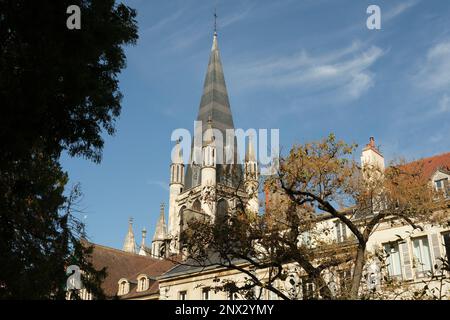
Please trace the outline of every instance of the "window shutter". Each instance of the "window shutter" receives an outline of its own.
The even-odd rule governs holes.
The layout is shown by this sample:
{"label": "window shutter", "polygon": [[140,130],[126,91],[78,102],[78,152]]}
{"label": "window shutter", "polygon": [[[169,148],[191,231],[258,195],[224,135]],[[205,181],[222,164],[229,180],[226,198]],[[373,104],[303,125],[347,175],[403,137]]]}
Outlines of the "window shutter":
{"label": "window shutter", "polygon": [[[439,243],[440,239],[439,234],[435,233],[434,232],[431,236],[431,241],[433,250],[434,258],[434,264],[432,269],[434,271],[440,271],[442,266],[441,254],[440,249]],[[434,267],[436,264],[437,266],[437,268]]]}
{"label": "window shutter", "polygon": [[410,257],[408,243],[406,242],[401,242],[400,245],[403,261],[403,266],[405,279],[408,280],[413,278],[412,267],[411,259]]}

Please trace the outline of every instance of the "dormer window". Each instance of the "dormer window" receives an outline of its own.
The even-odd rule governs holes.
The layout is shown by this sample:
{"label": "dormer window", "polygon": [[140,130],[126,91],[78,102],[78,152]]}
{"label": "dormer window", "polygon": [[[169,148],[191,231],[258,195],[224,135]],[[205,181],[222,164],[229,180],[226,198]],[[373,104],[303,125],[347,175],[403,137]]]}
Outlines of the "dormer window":
{"label": "dormer window", "polygon": [[339,220],[335,222],[335,226],[336,236],[337,242],[345,242],[343,241],[347,240],[347,226]]}
{"label": "dormer window", "polygon": [[148,290],[149,286],[149,282],[150,282],[148,277],[144,275],[138,278],[138,282],[137,291],[140,292]]}
{"label": "dormer window", "polygon": [[435,183],[435,187],[437,191],[443,190],[444,186],[443,179],[439,180],[436,180]]}
{"label": "dormer window", "polygon": [[435,179],[434,184],[436,191],[444,193],[445,196],[450,196],[450,194],[448,178],[446,178],[442,179],[436,180]]}
{"label": "dormer window", "polygon": [[91,300],[93,299],[92,294],[93,293],[91,293],[86,289],[82,289],[80,292],[80,298],[83,300]]}
{"label": "dormer window", "polygon": [[129,281],[125,279],[121,279],[120,281],[119,279],[119,285],[118,294],[119,296],[122,295],[128,294],[130,289],[130,285]]}

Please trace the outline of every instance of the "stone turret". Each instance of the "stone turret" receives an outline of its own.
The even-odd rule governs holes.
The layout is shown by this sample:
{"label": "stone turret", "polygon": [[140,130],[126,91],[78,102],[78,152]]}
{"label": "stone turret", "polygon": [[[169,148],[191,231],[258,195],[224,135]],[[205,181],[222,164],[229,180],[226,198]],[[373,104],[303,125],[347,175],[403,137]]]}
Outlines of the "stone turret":
{"label": "stone turret", "polygon": [[132,227],[133,221],[133,220],[131,217],[129,220],[129,225],[127,234],[125,240],[124,239],[123,251],[131,253],[136,253],[136,246],[135,239]]}
{"label": "stone turret", "polygon": [[160,214],[155,230],[154,236],[152,242],[152,248],[151,252],[153,257],[162,258],[166,257],[168,253],[168,249],[166,245],[168,241],[167,228],[165,221],[165,211],[164,204],[161,204],[160,209]]}
{"label": "stone turret", "polygon": [[249,141],[246,152],[245,160],[244,181],[244,185],[249,198],[247,203],[247,207],[246,209],[248,212],[257,213],[259,208],[258,196],[259,178],[258,167],[256,159],[256,155],[253,140],[253,135],[249,135]]}
{"label": "stone turret", "polygon": [[183,155],[179,139],[176,143],[172,157],[172,163],[170,167],[169,204],[168,232],[168,236],[174,240],[179,234],[180,230],[179,231],[180,224],[178,216],[178,210],[176,200],[180,193],[182,193],[184,186],[184,170]]}

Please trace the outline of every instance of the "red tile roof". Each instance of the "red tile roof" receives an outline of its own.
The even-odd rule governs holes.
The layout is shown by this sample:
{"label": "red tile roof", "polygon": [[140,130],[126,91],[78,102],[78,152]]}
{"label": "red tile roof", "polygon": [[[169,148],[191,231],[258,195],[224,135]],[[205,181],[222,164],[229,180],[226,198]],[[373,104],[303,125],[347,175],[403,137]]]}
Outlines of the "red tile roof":
{"label": "red tile roof", "polygon": [[[121,278],[125,278],[130,281],[137,282],[137,276],[140,274],[146,274],[150,277],[155,277],[160,275],[174,266],[173,262],[166,260],[162,260],[130,253],[120,250],[92,243],[87,244],[93,246],[93,251],[91,257],[94,267],[99,270],[106,266],[107,275],[102,285],[105,294],[110,298],[117,295],[118,287],[118,282]],[[156,284],[151,282],[149,289],[146,293],[156,293],[158,290],[158,285],[156,280]],[[136,286],[131,286],[130,291],[130,295],[136,288]]]}
{"label": "red tile roof", "polygon": [[417,169],[422,170],[422,176],[427,179],[431,178],[431,176],[437,171],[435,170],[441,169],[448,172],[450,171],[450,152],[430,157],[417,160],[406,164],[405,166],[408,168],[413,168]]}

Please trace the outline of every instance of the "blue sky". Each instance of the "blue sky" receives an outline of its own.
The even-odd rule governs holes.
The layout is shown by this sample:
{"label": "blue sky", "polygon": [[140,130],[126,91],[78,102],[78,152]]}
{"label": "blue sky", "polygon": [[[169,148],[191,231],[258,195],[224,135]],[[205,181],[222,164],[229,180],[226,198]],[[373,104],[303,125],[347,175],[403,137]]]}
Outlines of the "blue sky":
{"label": "blue sky", "polygon": [[[126,47],[127,67],[120,76],[120,87],[124,96],[122,113],[117,122],[117,134],[112,137],[106,136],[102,162],[98,165],[82,159],[63,157],[63,166],[69,173],[71,184],[80,182],[84,196],[81,206],[89,237],[94,242],[118,248],[122,247],[129,217],[133,216],[136,239],[140,243],[140,231],[144,227],[148,230],[147,243],[151,241],[161,202],[168,203],[168,190],[170,155],[173,144],[170,139],[171,132],[178,127],[192,130],[197,113],[212,40],[214,6],[217,6],[219,44],[235,126],[241,128],[279,128],[281,149],[287,151],[293,144],[320,139],[333,131],[340,139],[360,144],[358,154],[370,136],[374,136],[387,161],[400,157],[410,160],[450,151],[450,2],[445,0],[408,0],[370,1],[356,0],[214,1],[174,0],[168,1],[130,0],[124,2],[137,9],[140,39],[135,47]],[[368,30],[366,26],[367,8],[371,3],[381,7],[382,30]]]}

